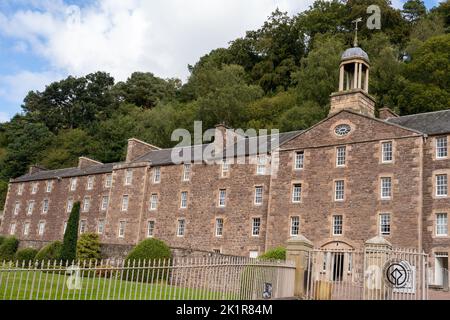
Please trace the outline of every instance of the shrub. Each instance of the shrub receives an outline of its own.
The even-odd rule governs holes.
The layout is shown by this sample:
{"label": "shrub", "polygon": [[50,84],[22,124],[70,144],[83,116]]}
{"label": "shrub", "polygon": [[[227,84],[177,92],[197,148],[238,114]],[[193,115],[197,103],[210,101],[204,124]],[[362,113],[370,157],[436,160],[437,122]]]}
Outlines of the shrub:
{"label": "shrub", "polygon": [[12,261],[17,250],[19,243],[19,241],[14,237],[10,237],[5,239],[4,239],[1,245],[0,246],[0,260],[3,260]]}
{"label": "shrub", "polygon": [[20,265],[25,264],[23,265],[28,266],[30,262],[34,261],[35,258],[38,252],[39,251],[33,248],[23,248],[25,249],[18,250],[15,255],[15,259],[18,263]]}
{"label": "shrub", "polygon": [[76,258],[77,249],[78,231],[79,222],[80,214],[80,202],[76,202],[73,207],[69,218],[64,236],[61,252],[60,259],[66,261],[73,262]]}
{"label": "shrub", "polygon": [[98,235],[93,233],[86,233],[81,235],[77,243],[77,259],[81,261],[86,260],[101,260],[100,245],[100,240]]}
{"label": "shrub", "polygon": [[[142,265],[144,260],[147,265],[152,265],[157,264],[159,259],[171,259],[171,253],[170,249],[165,242],[155,239],[147,239],[138,244],[127,256],[125,262],[125,266],[133,266],[134,263],[136,267],[140,259]],[[162,280],[168,278],[169,275],[168,268],[162,268],[158,269],[153,269],[154,275],[153,280]],[[141,280],[138,278],[142,277],[142,273],[137,272],[130,269],[124,272],[124,276],[129,280]]]}
{"label": "shrub", "polygon": [[2,244],[5,239],[5,237],[4,236],[0,236],[0,246]]}
{"label": "shrub", "polygon": [[48,244],[39,250],[35,257],[35,260],[42,262],[42,261],[46,262],[50,261],[59,260],[61,254],[62,244],[60,241],[56,241],[49,244]]}
{"label": "shrub", "polygon": [[140,260],[148,260],[167,259],[171,259],[171,253],[170,249],[165,242],[157,239],[146,239],[138,244],[128,255],[125,259],[132,264],[134,259],[136,261]]}
{"label": "shrub", "polygon": [[286,260],[286,248],[282,247],[277,247],[279,248],[275,248],[268,251],[259,257],[259,259],[264,260]]}

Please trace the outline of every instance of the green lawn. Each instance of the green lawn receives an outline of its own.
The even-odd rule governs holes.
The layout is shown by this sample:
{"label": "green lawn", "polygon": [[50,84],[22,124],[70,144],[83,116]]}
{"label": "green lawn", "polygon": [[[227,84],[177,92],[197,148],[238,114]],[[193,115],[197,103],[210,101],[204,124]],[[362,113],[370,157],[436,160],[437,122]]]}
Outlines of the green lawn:
{"label": "green lawn", "polygon": [[55,273],[36,271],[16,271],[12,272],[0,272],[0,300],[185,300],[229,299],[234,297],[230,294],[226,294],[199,289],[185,288],[158,283],[144,283],[120,280],[114,277],[110,278],[89,278],[87,277],[81,278],[81,290],[69,290],[67,284],[68,276]]}

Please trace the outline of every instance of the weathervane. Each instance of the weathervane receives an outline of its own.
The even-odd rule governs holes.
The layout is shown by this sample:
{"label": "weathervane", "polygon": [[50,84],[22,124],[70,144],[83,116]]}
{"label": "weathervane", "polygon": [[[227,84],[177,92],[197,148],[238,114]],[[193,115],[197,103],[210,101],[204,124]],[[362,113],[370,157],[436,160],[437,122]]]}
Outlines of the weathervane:
{"label": "weathervane", "polygon": [[355,32],[354,47],[357,47],[358,45],[358,23],[362,22],[363,21],[362,18],[358,18],[351,23],[355,23]]}

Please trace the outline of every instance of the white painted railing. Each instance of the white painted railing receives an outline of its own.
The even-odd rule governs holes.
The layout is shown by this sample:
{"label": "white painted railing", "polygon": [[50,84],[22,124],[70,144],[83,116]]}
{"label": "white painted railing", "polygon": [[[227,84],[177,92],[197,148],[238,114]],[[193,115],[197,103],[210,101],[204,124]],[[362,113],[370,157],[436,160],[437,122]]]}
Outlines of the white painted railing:
{"label": "white painted railing", "polygon": [[292,262],[265,261],[240,257],[210,257],[206,258],[191,258],[145,261],[137,260],[133,261],[123,260],[79,261],[71,263],[59,261],[21,262],[0,262],[0,300],[255,300],[267,298],[283,298],[292,297],[294,293],[295,266]]}

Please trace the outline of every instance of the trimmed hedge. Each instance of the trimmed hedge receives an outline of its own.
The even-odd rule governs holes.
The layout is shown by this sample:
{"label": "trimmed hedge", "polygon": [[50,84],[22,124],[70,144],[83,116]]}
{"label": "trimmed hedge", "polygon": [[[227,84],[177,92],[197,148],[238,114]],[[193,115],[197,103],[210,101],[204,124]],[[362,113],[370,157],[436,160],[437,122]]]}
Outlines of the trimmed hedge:
{"label": "trimmed hedge", "polygon": [[[137,266],[140,260],[141,266],[144,262],[146,266],[153,265],[153,266],[158,264],[158,260],[171,259],[172,255],[170,249],[166,243],[160,240],[156,239],[146,239],[137,245],[128,255],[125,260],[125,266]],[[168,278],[170,273],[168,268],[159,268],[153,270],[155,276],[153,279],[154,281],[163,280]],[[129,268],[124,274],[124,279],[132,281],[141,281],[142,273],[136,272]],[[166,264],[167,267],[167,261]]]}
{"label": "trimmed hedge", "polygon": [[166,259],[170,259],[172,255],[170,249],[166,243],[160,240],[156,239],[146,239],[138,244],[128,255],[126,258],[127,262],[129,261],[131,265],[134,259],[137,263],[138,260],[149,260]]}
{"label": "trimmed hedge", "polygon": [[19,240],[18,240],[14,237],[10,237],[5,239],[4,239],[1,245],[0,246],[0,260],[3,260],[10,261],[14,260],[14,257],[19,245]]}
{"label": "trimmed hedge", "polygon": [[20,265],[25,264],[23,265],[28,266],[30,262],[33,262],[38,252],[39,251],[33,248],[23,248],[25,249],[18,250],[15,255],[15,259],[18,263]]}
{"label": "trimmed hedge", "polygon": [[86,260],[100,260],[101,258],[100,243],[100,239],[98,234],[92,233],[85,233],[80,236],[77,243],[77,259],[81,261]]}
{"label": "trimmed hedge", "polygon": [[60,241],[56,241],[49,244],[48,244],[39,250],[35,257],[35,260],[40,262],[44,261],[45,262],[57,260],[59,260],[61,254],[62,244]]}
{"label": "trimmed hedge", "polygon": [[259,259],[264,260],[286,260],[286,248],[282,247],[277,247],[279,248],[275,248],[268,251],[259,257]]}

